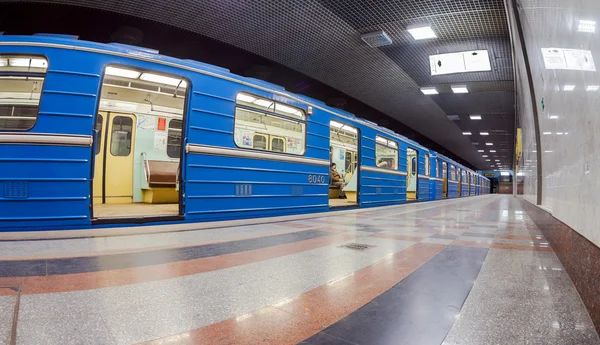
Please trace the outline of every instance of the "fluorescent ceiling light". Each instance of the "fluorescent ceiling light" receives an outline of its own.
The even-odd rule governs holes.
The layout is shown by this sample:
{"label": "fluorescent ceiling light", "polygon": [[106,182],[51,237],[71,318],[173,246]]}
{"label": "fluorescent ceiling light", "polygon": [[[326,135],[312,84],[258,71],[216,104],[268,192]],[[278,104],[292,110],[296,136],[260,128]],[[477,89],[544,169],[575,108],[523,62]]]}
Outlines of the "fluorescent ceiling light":
{"label": "fluorescent ceiling light", "polygon": [[484,152],[484,150],[478,150],[478,152]]}
{"label": "fluorescent ceiling light", "polygon": [[489,133],[487,132],[480,132],[480,135],[485,136],[489,135]]}
{"label": "fluorescent ceiling light", "polygon": [[500,162],[500,160],[496,159],[495,162]]}
{"label": "fluorescent ceiling light", "polygon": [[596,21],[586,20],[579,20],[578,31],[581,32],[594,33],[596,28]]}
{"label": "fluorescent ceiling light", "polygon": [[151,73],[143,73],[140,77],[141,80],[157,83],[162,84],[174,86],[186,87],[187,83],[181,79],[169,77],[164,76]]}
{"label": "fluorescent ceiling light", "polygon": [[133,70],[120,68],[112,67],[108,66],[106,70],[105,74],[115,76],[136,79],[140,76],[141,73],[137,71]]}
{"label": "fluorescent ceiling light", "polygon": [[478,50],[476,51],[469,51],[443,54],[433,55],[429,55],[430,63],[431,75],[439,75],[457,73],[484,71],[491,71],[491,66],[489,58],[489,54],[487,50]]}
{"label": "fluorescent ceiling light", "polygon": [[492,161],[490,159],[486,159],[487,162]]}
{"label": "fluorescent ceiling light", "polygon": [[493,146],[493,143],[486,143],[486,146]]}
{"label": "fluorescent ceiling light", "polygon": [[418,25],[412,25],[408,27],[407,26],[407,31],[412,35],[415,40],[429,39],[433,38],[437,38],[437,36],[429,24],[422,24]]}
{"label": "fluorescent ceiling light", "polygon": [[279,104],[276,104],[276,111],[281,111],[290,114],[298,116],[302,116],[302,114],[298,109],[281,104],[277,103]]}
{"label": "fluorescent ceiling light", "polygon": [[427,95],[431,95],[438,94],[438,91],[433,87],[424,87],[420,89],[423,94]]}
{"label": "fluorescent ceiling light", "polygon": [[466,86],[467,85],[452,85],[451,87],[453,92],[456,93],[467,93],[469,92]]}
{"label": "fluorescent ceiling light", "polygon": [[487,155],[482,155],[482,157],[487,158],[489,156]]}
{"label": "fluorescent ceiling light", "polygon": [[[600,88],[600,86],[596,85],[589,85],[588,87],[587,85],[586,91],[598,91]],[[0,61],[0,65],[1,67],[1,63]]]}
{"label": "fluorescent ceiling light", "polygon": [[556,135],[563,135],[563,132],[557,132]]}
{"label": "fluorescent ceiling light", "polygon": [[357,129],[354,128],[346,125],[345,124],[342,128],[343,130],[357,134],[355,133],[357,133]]}
{"label": "fluorescent ceiling light", "polygon": [[340,123],[335,121],[331,121],[330,124],[330,125],[334,127],[339,128],[343,127],[343,124]]}
{"label": "fluorescent ceiling light", "polygon": [[575,87],[576,86],[571,84],[567,84],[563,86],[563,91],[573,91]]}
{"label": "fluorescent ceiling light", "polygon": [[491,150],[488,152],[492,153],[496,153],[496,150]]}
{"label": "fluorescent ceiling light", "polygon": [[543,152],[547,153],[551,153],[554,151],[550,150],[548,150]]}
{"label": "fluorescent ceiling light", "polygon": [[0,58],[0,67],[4,67],[8,65],[8,59],[4,58]]}
{"label": "fluorescent ceiling light", "polygon": [[559,117],[555,115],[551,115],[550,117],[549,115],[549,119],[556,119]]}
{"label": "fluorescent ceiling light", "polygon": [[470,115],[470,119],[473,120],[481,120],[481,115]]}
{"label": "fluorescent ceiling light", "polygon": [[241,94],[241,93],[237,95],[236,99],[239,101],[241,101],[251,103],[255,101],[256,99],[256,98],[245,94]]}
{"label": "fluorescent ceiling light", "polygon": [[551,132],[543,132],[543,135],[550,135],[553,133]]}
{"label": "fluorescent ceiling light", "polygon": [[472,135],[472,133],[470,132],[463,132],[463,135]]}
{"label": "fluorescent ceiling light", "polygon": [[42,68],[46,68],[47,66],[47,62],[45,59],[27,58],[10,58],[9,61],[9,65],[13,67],[27,67]]}
{"label": "fluorescent ceiling light", "polygon": [[270,101],[263,99],[257,99],[257,100],[253,102],[253,103],[266,108],[270,108],[275,104],[271,101]]}

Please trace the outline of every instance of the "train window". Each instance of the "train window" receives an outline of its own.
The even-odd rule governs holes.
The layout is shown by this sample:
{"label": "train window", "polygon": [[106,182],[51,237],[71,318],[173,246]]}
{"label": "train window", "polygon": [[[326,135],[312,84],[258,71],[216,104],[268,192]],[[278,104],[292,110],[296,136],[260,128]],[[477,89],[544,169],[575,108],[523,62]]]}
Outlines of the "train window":
{"label": "train window", "polygon": [[430,162],[429,155],[425,155],[425,166],[424,164],[425,170],[425,174],[426,176],[430,176]]}
{"label": "train window", "polygon": [[398,146],[397,142],[390,140],[380,136],[376,136],[376,167],[392,170],[398,170]]}
{"label": "train window", "polygon": [[283,138],[277,137],[272,137],[271,140],[271,151],[276,152],[285,152],[285,142]]}
{"label": "train window", "polygon": [[132,128],[133,124],[132,118],[128,117],[120,116],[116,116],[113,120],[110,148],[111,155],[116,156],[127,156],[130,154],[131,150]]}
{"label": "train window", "polygon": [[7,54],[0,54],[0,130],[30,130],[36,122],[38,115],[41,92],[43,88],[48,62],[45,57]]}
{"label": "train window", "polygon": [[236,98],[234,141],[238,147],[301,155],[305,153],[305,138],[306,128],[304,111],[272,100],[244,93],[239,93]]}
{"label": "train window", "polygon": [[97,156],[100,152],[102,144],[102,136],[103,117],[99,114],[98,113],[95,123],[94,128],[97,133],[97,137],[94,139],[98,142],[95,143],[95,153]]}
{"label": "train window", "polygon": [[266,135],[260,134],[256,134],[253,136],[253,140],[252,147],[256,149],[267,150],[268,148]]}
{"label": "train window", "polygon": [[169,122],[167,134],[167,147],[166,152],[168,157],[173,158],[180,158],[181,152],[181,147],[182,125],[182,120],[176,119],[171,119]]}
{"label": "train window", "polygon": [[455,181],[457,180],[456,175],[456,170],[455,166],[451,165],[450,168],[450,179],[451,181]]}

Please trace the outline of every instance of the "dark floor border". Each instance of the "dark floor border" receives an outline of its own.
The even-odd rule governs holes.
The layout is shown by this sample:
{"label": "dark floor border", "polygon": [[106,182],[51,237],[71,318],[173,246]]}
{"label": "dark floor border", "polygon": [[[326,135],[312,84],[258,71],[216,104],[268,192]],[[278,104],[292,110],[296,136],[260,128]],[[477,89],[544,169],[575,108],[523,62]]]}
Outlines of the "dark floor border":
{"label": "dark floor border", "polygon": [[600,248],[584,237],[576,231],[556,218],[550,213],[524,199],[519,198],[521,205],[542,232],[568,273],[584,303],[590,315],[596,329],[600,334]]}
{"label": "dark floor border", "polygon": [[317,345],[334,344],[338,345],[383,344],[441,345],[455,321],[480,271],[489,249],[453,246],[448,246],[404,279],[362,307],[300,343],[302,345]]}
{"label": "dark floor border", "polygon": [[0,261],[0,277],[42,276],[93,272],[140,267],[219,256],[288,244],[332,235],[332,233],[314,230],[305,230],[296,232],[239,240],[187,247],[167,249],[162,249],[139,252],[68,258]]}

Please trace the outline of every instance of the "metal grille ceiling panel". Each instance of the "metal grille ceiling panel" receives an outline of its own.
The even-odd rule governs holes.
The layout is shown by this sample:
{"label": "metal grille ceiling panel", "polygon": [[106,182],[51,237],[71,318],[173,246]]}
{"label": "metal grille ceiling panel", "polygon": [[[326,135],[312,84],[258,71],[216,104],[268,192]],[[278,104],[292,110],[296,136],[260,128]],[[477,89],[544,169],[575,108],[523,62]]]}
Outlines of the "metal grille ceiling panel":
{"label": "metal grille ceiling panel", "polygon": [[488,92],[477,92],[466,94],[461,94],[457,95],[450,93],[440,94],[432,97],[447,114],[480,114],[487,113],[492,114],[496,113],[507,114],[513,114],[514,110],[514,92],[487,91]]}
{"label": "metal grille ceiling panel", "polygon": [[403,0],[381,1],[333,0],[321,0],[321,2],[357,30],[368,30],[375,27],[385,30],[393,40],[402,43],[413,42],[412,37],[404,30],[407,24],[426,22],[430,24],[440,39],[452,39],[464,37],[482,36],[505,35],[507,30],[503,0]]}
{"label": "metal grille ceiling panel", "polygon": [[[502,0],[394,1],[327,0],[317,1],[282,1],[276,0],[254,1],[197,1],[187,0],[172,2],[152,0],[99,1],[93,0],[47,0],[42,2],[81,6],[121,13],[160,22],[204,35],[244,49],[292,68],[329,85],[379,110],[413,128],[478,167],[486,166],[484,161],[454,123],[448,120],[445,113],[430,97],[422,95],[419,89],[421,80],[426,80],[422,71],[421,77],[409,68],[405,70],[381,50],[370,48],[360,40],[360,28],[398,24],[397,33],[391,32],[395,44],[413,42],[406,37],[402,21],[415,22],[426,20],[432,23],[440,39],[433,43],[451,45],[456,43],[446,43],[444,39],[455,40],[478,36],[507,36],[506,23]],[[478,43],[460,40],[458,44],[473,44],[479,47]],[[440,81],[452,82],[457,79],[443,77]],[[434,48],[423,49],[419,46],[422,54],[426,54]],[[0,2],[20,2],[13,0],[0,0]],[[480,80],[493,80],[481,75]],[[420,81],[415,82],[413,75]]]}

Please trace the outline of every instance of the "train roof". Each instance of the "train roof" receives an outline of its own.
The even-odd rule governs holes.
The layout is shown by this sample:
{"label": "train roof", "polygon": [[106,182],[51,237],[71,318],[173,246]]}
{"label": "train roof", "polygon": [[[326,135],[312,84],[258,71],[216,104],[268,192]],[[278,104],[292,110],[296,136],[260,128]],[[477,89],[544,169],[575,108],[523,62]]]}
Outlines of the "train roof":
{"label": "train roof", "polygon": [[[367,120],[358,117],[344,110],[328,106],[323,102],[307,96],[288,92],[284,87],[265,81],[253,78],[240,76],[232,73],[228,69],[189,59],[181,59],[160,54],[159,50],[118,43],[101,43],[90,41],[79,40],[77,36],[71,35],[40,33],[32,35],[3,35],[0,31],[0,41],[18,43],[23,45],[29,43],[33,45],[39,42],[51,47],[62,48],[78,47],[100,53],[111,53],[129,58],[146,60],[202,72],[206,72],[247,85],[265,89],[269,91],[307,104],[367,126],[394,137],[408,144],[429,152],[433,152],[422,145],[389,129]],[[436,153],[435,154],[456,165],[469,170],[462,165],[446,157]]]}

